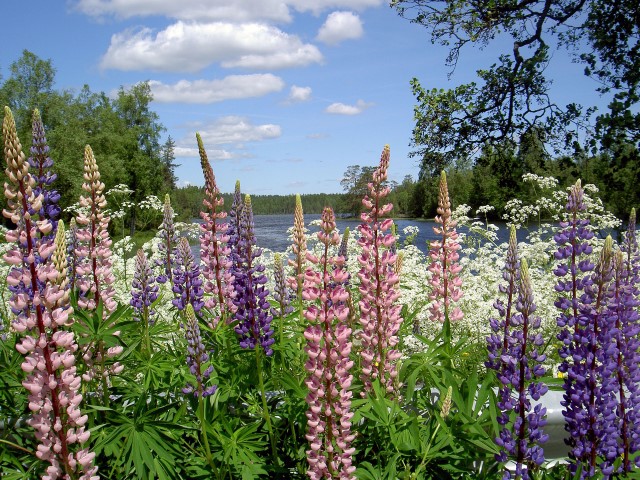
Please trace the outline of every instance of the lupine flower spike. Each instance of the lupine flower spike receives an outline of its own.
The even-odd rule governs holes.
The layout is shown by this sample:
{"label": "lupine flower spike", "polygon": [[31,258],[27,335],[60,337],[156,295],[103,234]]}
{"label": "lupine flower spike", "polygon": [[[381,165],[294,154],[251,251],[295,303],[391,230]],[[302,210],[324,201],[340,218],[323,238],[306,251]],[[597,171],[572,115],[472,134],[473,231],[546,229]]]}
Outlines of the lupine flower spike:
{"label": "lupine flower spike", "polygon": [[291,296],[288,288],[286,282],[284,267],[282,260],[282,256],[277,252],[274,256],[274,283],[275,285],[273,295],[274,300],[278,303],[278,308],[272,308],[272,316],[276,316],[280,319],[279,326],[279,343],[282,347],[284,332],[284,320],[286,316],[293,311],[293,307],[291,305]]}
{"label": "lupine flower spike", "polygon": [[558,324],[562,329],[558,337],[563,343],[559,353],[564,360],[560,367],[560,371],[567,374],[564,385],[565,393],[564,412],[567,430],[570,434],[569,444],[572,448],[570,454],[572,474],[580,471],[581,478],[591,477],[597,474],[598,466],[606,479],[613,473],[613,463],[618,455],[619,431],[616,419],[618,385],[615,379],[615,372],[619,358],[614,319],[609,311],[610,283],[613,275],[612,240],[607,238],[596,266],[585,260],[579,261],[578,255],[591,253],[591,247],[587,242],[594,235],[588,228],[588,220],[579,217],[585,209],[581,185],[578,181],[571,189],[567,206],[570,221],[561,223],[563,230],[554,237],[559,246],[556,257],[561,262],[554,272],[559,276],[572,275],[569,281],[559,281],[556,290],[560,292],[569,292],[556,300],[556,305],[562,312],[558,319]]}
{"label": "lupine flower spike", "polygon": [[52,231],[50,235],[53,237],[57,229],[57,223],[61,210],[58,204],[60,197],[58,191],[52,188],[52,184],[58,176],[50,170],[53,165],[53,161],[49,155],[49,147],[46,140],[44,127],[41,119],[39,110],[35,108],[32,118],[32,145],[30,148],[31,155],[28,160],[32,174],[37,182],[33,190],[36,195],[42,194],[43,197],[42,206],[39,212],[31,212],[32,214],[38,213],[40,219],[47,219],[51,221],[52,225]]}
{"label": "lupine flower spike", "polygon": [[18,290],[13,290],[9,303],[15,318],[13,322],[14,331],[23,336],[16,343],[16,349],[26,357],[21,368],[28,374],[22,385],[29,391],[29,406],[32,416],[28,422],[36,431],[35,436],[38,443],[36,455],[40,460],[50,463],[44,479],[75,478],[82,480],[97,480],[97,468],[93,466],[94,454],[85,449],[72,450],[74,444],[82,445],[89,439],[89,433],[84,426],[88,418],[79,409],[82,397],[79,393],[81,381],[74,366],[77,347],[73,333],[64,329],[71,321],[72,310],[68,303],[68,295],[64,288],[64,279],[57,280],[61,273],[56,267],[65,268],[59,258],[64,256],[64,228],[53,243],[50,238],[38,238],[51,232],[51,222],[46,219],[35,221],[31,214],[42,209],[43,195],[34,193],[35,179],[29,174],[29,167],[16,132],[16,126],[10,109],[6,107],[2,128],[7,180],[4,191],[8,206],[3,210],[4,216],[11,219],[16,228],[7,232],[6,241],[15,245],[3,257],[11,267],[7,282],[11,287],[23,286]]}
{"label": "lupine flower spike", "polygon": [[384,204],[383,200],[391,190],[385,184],[390,157],[390,152],[388,144],[382,152],[379,167],[374,171],[372,182],[368,184],[369,194],[365,196],[362,202],[366,209],[361,215],[362,223],[358,228],[360,233],[358,243],[362,250],[358,260],[361,268],[358,273],[361,298],[359,302],[361,330],[360,334],[361,346],[361,376],[364,386],[363,396],[372,389],[372,382],[377,378],[387,393],[393,393],[396,389],[397,368],[396,363],[401,353],[395,348],[398,342],[398,331],[402,322],[400,314],[401,307],[397,302],[399,295],[398,285],[399,278],[395,271],[396,255],[393,250],[396,239],[389,231],[393,222],[391,218],[385,218],[391,211],[394,206],[390,203]]}
{"label": "lupine flower spike", "polygon": [[294,258],[288,260],[288,264],[293,268],[293,276],[288,278],[289,287],[296,293],[300,309],[300,313],[302,316],[302,290],[304,279],[304,274],[306,266],[306,258],[307,248],[303,209],[300,195],[297,193],[294,213],[293,240],[292,249]]}
{"label": "lupine flower spike", "polygon": [[250,196],[246,195],[238,230],[237,249],[233,259],[234,267],[233,271],[235,294],[234,303],[237,309],[234,315],[238,323],[235,328],[242,348],[254,349],[260,346],[268,357],[273,353],[271,346],[274,342],[271,321],[270,307],[267,299],[269,291],[265,286],[267,279],[264,273],[265,267],[257,261],[261,254],[261,250],[256,247],[252,208]]}
{"label": "lupine flower spike", "polygon": [[185,326],[187,342],[187,364],[195,380],[194,382],[188,382],[182,392],[188,394],[193,393],[195,397],[202,398],[214,394],[218,386],[214,385],[206,386],[207,381],[213,371],[213,365],[205,366],[209,358],[203,343],[198,322],[192,305],[188,304],[184,312],[185,318]]}
{"label": "lupine flower spike", "polygon": [[135,261],[134,273],[132,283],[130,304],[133,308],[133,318],[141,324],[143,336],[141,347],[151,354],[151,340],[149,334],[149,327],[155,323],[155,311],[152,307],[158,296],[158,285],[156,284],[154,275],[148,260],[143,250],[139,249],[136,256]]}
{"label": "lupine flower spike", "polygon": [[199,312],[204,305],[203,296],[202,280],[199,267],[196,263],[187,238],[182,237],[178,243],[175,253],[175,261],[173,273],[173,285],[172,290],[176,297],[172,301],[173,305],[180,311],[184,310],[187,305],[191,304],[195,312]]}
{"label": "lupine flower spike", "polygon": [[229,239],[228,230],[228,224],[218,222],[225,219],[228,214],[223,210],[224,200],[220,193],[200,135],[197,132],[196,136],[205,180],[205,193],[203,203],[203,209],[200,214],[203,222],[200,226],[201,259],[203,263],[204,291],[209,295],[205,302],[205,306],[210,309],[218,308],[214,316],[213,327],[217,324],[219,320],[227,318],[235,309],[233,302],[234,293],[233,286],[233,279],[230,271],[231,263],[229,257],[231,250],[227,244]]}
{"label": "lupine flower spike", "polygon": [[459,301],[462,296],[460,273],[461,267],[458,262],[460,245],[455,227],[456,223],[451,216],[451,208],[445,171],[443,171],[440,178],[436,222],[442,227],[434,227],[434,232],[439,236],[439,240],[431,241],[429,255],[431,259],[429,270],[432,274],[431,282],[432,290],[429,297],[432,302],[430,309],[432,320],[443,322],[447,319],[452,323],[462,319],[463,314],[460,308],[456,306],[452,308],[452,304]]}
{"label": "lupine flower spike", "polygon": [[112,264],[110,247],[112,243],[108,232],[109,217],[102,212],[107,203],[103,193],[105,186],[101,179],[96,160],[91,148],[88,144],[85,149],[84,160],[84,182],[82,187],[86,194],[80,197],[80,205],[88,210],[87,214],[81,212],[76,219],[77,225],[85,227],[77,229],[77,237],[80,244],[76,252],[77,258],[82,260],[77,267],[79,294],[78,305],[89,310],[96,309],[98,302],[102,302],[106,316],[115,310],[116,304],[114,297],[115,292],[113,285],[115,278],[112,271]]}
{"label": "lupine flower spike", "polygon": [[305,316],[310,323],[303,334],[308,343],[305,349],[309,359],[304,366],[309,374],[306,381],[309,392],[306,399],[309,406],[306,438],[310,443],[307,458],[309,466],[307,473],[311,480],[330,479],[355,479],[352,458],[354,448],[350,446],[355,436],[351,431],[351,390],[352,376],[349,372],[354,363],[349,359],[351,349],[351,331],[347,323],[349,313],[345,303],[348,295],[343,285],[347,278],[347,273],[344,268],[344,257],[331,257],[329,249],[337,247],[339,236],[335,230],[335,216],[328,206],[323,212],[318,239],[322,246],[322,255],[319,259],[308,252],[307,259],[316,268],[308,268],[305,274],[303,297],[311,303],[306,309]]}
{"label": "lupine flower spike", "polygon": [[[542,428],[546,423],[546,409],[539,403],[532,408],[531,400],[539,401],[548,388],[538,380],[546,372],[541,364],[547,358],[537,351],[544,343],[541,333],[536,332],[540,326],[540,318],[533,315],[536,309],[526,259],[518,263],[515,245],[515,232],[513,228],[503,277],[509,282],[503,288],[508,297],[507,306],[500,302],[496,302],[496,307],[503,319],[499,321],[492,319],[490,324],[494,333],[488,340],[489,352],[488,367],[496,369],[500,383],[498,407],[500,411],[498,422],[504,426],[499,436],[495,440],[502,450],[495,458],[502,463],[511,458],[515,463],[515,473],[505,469],[503,479],[516,478],[526,480],[530,478],[530,470],[544,463],[544,453],[540,445],[549,437],[542,432]],[[515,412],[515,421],[510,425],[510,415]],[[510,309],[515,306],[516,313],[510,314]],[[517,301],[513,302],[517,293]]]}
{"label": "lupine flower spike", "polygon": [[173,268],[175,251],[179,238],[175,230],[174,219],[174,211],[171,205],[169,194],[166,193],[163,210],[163,221],[159,228],[158,235],[161,241],[158,246],[160,257],[155,263],[161,268],[161,274],[157,276],[156,281],[161,284],[168,282],[172,284],[172,272]]}
{"label": "lupine flower spike", "polygon": [[78,229],[76,221],[73,216],[70,221],[69,230],[67,234],[67,255],[69,286],[71,291],[75,291],[77,287],[77,280],[78,276],[77,271],[77,267],[81,260],[76,253],[81,249],[78,240]]}

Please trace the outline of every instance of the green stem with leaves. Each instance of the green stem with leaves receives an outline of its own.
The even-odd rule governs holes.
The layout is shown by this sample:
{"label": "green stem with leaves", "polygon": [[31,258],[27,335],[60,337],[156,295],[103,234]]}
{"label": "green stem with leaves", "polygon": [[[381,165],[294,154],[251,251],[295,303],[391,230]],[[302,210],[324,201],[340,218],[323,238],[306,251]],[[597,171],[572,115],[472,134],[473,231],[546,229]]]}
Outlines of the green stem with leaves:
{"label": "green stem with leaves", "polygon": [[261,350],[260,345],[256,345],[255,352],[256,350],[256,365],[260,391],[262,399],[263,415],[269,434],[273,459],[276,464],[279,464],[277,453],[276,440],[272,425],[267,403],[266,392],[263,377],[261,354]]}

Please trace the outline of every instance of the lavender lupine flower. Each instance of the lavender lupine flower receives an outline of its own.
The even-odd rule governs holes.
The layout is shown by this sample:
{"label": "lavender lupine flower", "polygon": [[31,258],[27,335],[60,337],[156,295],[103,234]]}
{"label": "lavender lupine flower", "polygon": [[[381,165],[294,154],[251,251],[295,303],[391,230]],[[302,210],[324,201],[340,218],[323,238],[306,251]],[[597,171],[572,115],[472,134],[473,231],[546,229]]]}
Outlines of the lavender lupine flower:
{"label": "lavender lupine flower", "polygon": [[[622,459],[621,472],[628,472],[632,470],[631,458],[640,448],[640,319],[638,313],[638,307],[640,303],[634,292],[635,285],[630,281],[627,259],[625,253],[617,251],[614,258],[612,292],[608,308],[614,322],[614,331],[618,352],[615,372],[617,391],[619,401],[617,415],[619,430],[619,443],[618,454]],[[636,457],[635,464],[640,467],[640,457]]]}
{"label": "lavender lupine flower", "polygon": [[572,473],[580,468],[582,478],[596,475],[598,458],[604,459],[599,467],[606,478],[613,472],[613,462],[617,456],[619,433],[615,418],[617,407],[615,373],[618,357],[618,346],[615,341],[615,324],[607,306],[611,294],[609,286],[612,275],[612,240],[607,239],[596,267],[587,260],[579,261],[579,254],[590,254],[591,248],[587,242],[594,235],[588,228],[588,221],[579,217],[585,209],[581,185],[579,181],[571,189],[567,206],[570,216],[569,221],[561,223],[563,230],[555,236],[559,248],[555,255],[561,262],[555,271],[557,276],[572,275],[568,281],[559,281],[556,290],[561,293],[568,292],[556,301],[556,305],[562,312],[558,319],[558,324],[562,329],[558,337],[563,343],[559,354],[564,360],[560,367],[561,372],[566,373],[564,411],[567,431],[572,435],[568,442],[572,449],[570,453]]}
{"label": "lavender lupine flower", "polygon": [[430,242],[429,255],[431,259],[429,270],[432,274],[431,284],[432,290],[429,297],[432,302],[430,309],[432,320],[444,322],[447,317],[450,322],[459,321],[464,315],[458,306],[451,308],[451,303],[459,301],[462,296],[460,272],[461,267],[458,262],[460,245],[455,227],[456,223],[451,216],[451,209],[445,172],[443,170],[440,177],[437,213],[435,220],[442,227],[434,227],[434,232],[440,236],[440,240]]}
{"label": "lavender lupine flower", "polygon": [[28,160],[30,167],[30,171],[36,182],[34,189],[36,195],[42,194],[43,197],[41,209],[37,212],[40,218],[50,220],[52,224],[52,231],[50,235],[53,237],[57,228],[57,223],[61,210],[58,204],[61,195],[51,186],[58,176],[50,170],[53,165],[53,161],[49,155],[49,147],[46,139],[44,127],[41,119],[39,110],[35,108],[32,118],[32,145],[30,148],[31,155]]}
{"label": "lavender lupine flower", "polygon": [[[503,478],[519,478],[526,480],[530,479],[530,470],[544,463],[544,453],[540,445],[548,439],[541,429],[546,423],[546,409],[539,404],[532,408],[531,399],[538,401],[547,390],[545,383],[537,381],[545,372],[541,364],[547,358],[537,351],[545,342],[538,330],[540,326],[540,318],[533,315],[536,308],[527,263],[524,258],[518,267],[515,245],[515,236],[513,229],[504,273],[508,283],[504,286],[508,297],[506,309],[504,304],[496,302],[497,309],[501,315],[502,320],[491,319],[491,326],[494,333],[488,340],[489,358],[488,366],[497,370],[500,383],[498,407],[500,411],[498,422],[504,427],[496,441],[502,451],[495,457],[499,462],[506,462],[510,457],[515,463],[515,473],[505,470]],[[514,306],[517,313],[507,315],[507,308]],[[512,425],[509,424],[511,411],[515,413],[515,419]],[[514,273],[514,266],[519,270]],[[517,300],[513,298],[517,293]]]}
{"label": "lavender lupine flower", "polygon": [[158,296],[158,286],[155,281],[151,267],[143,250],[139,249],[136,255],[132,284],[130,305],[133,307],[133,318],[143,323],[145,327],[154,323],[155,311],[152,307]]}
{"label": "lavender lupine flower", "polygon": [[103,193],[105,186],[101,180],[99,169],[91,147],[87,144],[84,155],[84,182],[82,186],[87,195],[81,195],[79,202],[81,206],[87,209],[88,213],[79,213],[76,219],[78,225],[85,228],[78,228],[77,235],[79,245],[76,252],[79,262],[77,266],[77,283],[80,293],[77,304],[82,308],[90,310],[95,310],[99,301],[103,303],[105,317],[114,311],[117,305],[114,298],[115,292],[113,285],[115,279],[112,269],[111,248],[111,241],[108,231],[109,218],[103,211],[107,204],[106,199]]}
{"label": "lavender lupine flower", "polygon": [[638,296],[640,292],[640,253],[636,236],[636,212],[635,208],[632,208],[629,219],[628,226],[621,249],[625,254],[625,267],[628,273],[627,276],[627,283],[631,285],[634,291],[634,295]]}
{"label": "lavender lupine flower", "polygon": [[257,262],[262,250],[255,248],[256,242],[251,201],[250,196],[246,194],[238,228],[236,249],[232,262],[234,266],[232,273],[234,278],[233,283],[235,291],[234,303],[237,308],[234,317],[238,322],[235,329],[239,337],[240,347],[254,350],[259,345],[263,348],[267,357],[273,353],[271,346],[275,341],[272,337],[274,332],[271,323],[270,305],[267,299],[269,291],[265,286],[267,279],[264,274],[265,266]]}
{"label": "lavender lupine flower", "polygon": [[161,240],[158,246],[160,257],[155,264],[160,267],[162,273],[155,278],[158,283],[163,284],[167,282],[172,283],[172,272],[174,261],[174,254],[179,238],[175,230],[174,221],[174,211],[171,205],[169,194],[166,193],[163,210],[163,220],[158,231],[158,235]]}
{"label": "lavender lupine flower", "polygon": [[85,449],[73,450],[73,444],[81,445],[89,439],[89,432],[84,426],[88,418],[79,408],[82,398],[79,392],[81,381],[74,366],[77,347],[73,333],[64,329],[72,320],[72,309],[68,304],[68,294],[64,288],[64,279],[57,280],[62,273],[55,268],[60,265],[50,259],[53,254],[58,261],[64,254],[64,230],[53,243],[48,235],[53,227],[48,219],[35,220],[31,212],[39,212],[42,207],[43,195],[34,193],[36,182],[29,172],[29,165],[22,150],[11,110],[6,106],[2,128],[7,180],[4,191],[8,203],[2,214],[13,221],[16,228],[7,232],[6,241],[15,245],[2,257],[12,267],[6,282],[13,287],[22,286],[10,297],[9,304],[14,315],[13,328],[21,337],[16,343],[16,349],[26,357],[21,368],[28,374],[22,385],[29,391],[29,405],[32,415],[28,422],[35,430],[35,437],[38,442],[36,455],[40,460],[50,463],[44,478],[53,479],[74,477],[83,480],[97,480],[97,468],[92,465],[95,454]]}
{"label": "lavender lupine flower", "polygon": [[352,376],[349,372],[354,363],[349,358],[351,350],[351,329],[347,326],[348,310],[345,304],[348,295],[343,285],[347,275],[343,257],[330,257],[330,248],[338,245],[339,237],[335,229],[335,215],[328,206],[323,212],[318,238],[323,247],[320,259],[308,253],[307,258],[314,267],[307,268],[304,280],[303,297],[311,303],[305,310],[305,318],[310,322],[303,334],[308,343],[305,348],[308,358],[305,367],[309,375],[305,383],[309,390],[306,400],[309,406],[306,416],[308,420],[306,438],[311,444],[306,456],[309,466],[307,473],[311,480],[330,479],[355,479],[354,473],[356,469],[352,464],[354,449],[351,444],[355,436],[351,431],[351,390]]}
{"label": "lavender lupine flower", "polygon": [[199,312],[205,303],[202,300],[204,292],[202,286],[203,282],[200,273],[199,267],[196,263],[187,238],[182,237],[179,242],[175,250],[175,260],[173,274],[173,285],[172,290],[176,297],[172,301],[173,305],[180,311],[184,310],[188,304],[191,304],[195,312]]}
{"label": "lavender lupine flower", "polygon": [[231,268],[232,270],[237,266],[234,262],[238,257],[238,247],[240,224],[242,217],[242,211],[244,207],[244,201],[242,195],[239,181],[237,179],[235,186],[233,200],[231,207],[228,214],[229,220],[227,232],[228,240],[227,245],[229,249],[229,258],[231,261]]}
{"label": "lavender lupine flower", "polygon": [[300,195],[296,193],[296,200],[294,212],[293,240],[292,249],[294,258],[288,260],[288,264],[294,268],[293,276],[289,277],[287,281],[290,287],[296,294],[297,299],[301,304],[302,292],[302,288],[304,280],[304,274],[306,267],[306,258],[307,248],[303,208]]}
{"label": "lavender lupine flower", "polygon": [[381,203],[391,190],[385,184],[390,157],[390,150],[388,144],[383,150],[378,168],[374,171],[372,182],[368,184],[369,194],[365,196],[362,202],[366,209],[361,215],[362,223],[358,228],[360,235],[358,243],[362,250],[358,258],[361,267],[358,273],[360,281],[360,321],[362,329],[360,333],[361,347],[361,376],[364,386],[363,396],[372,389],[372,382],[377,379],[390,395],[396,390],[397,362],[401,355],[395,348],[398,342],[398,331],[402,322],[400,314],[401,307],[397,302],[400,294],[398,288],[399,278],[394,269],[397,256],[391,251],[396,238],[388,232],[393,222],[390,218],[383,218],[391,212],[394,205]]}
{"label": "lavender lupine flower", "polygon": [[220,319],[227,319],[235,309],[233,302],[234,291],[231,270],[230,249],[227,244],[229,240],[228,224],[217,222],[226,218],[227,214],[223,209],[224,200],[220,193],[200,135],[196,134],[202,168],[205,180],[205,193],[203,203],[203,209],[200,213],[203,222],[200,226],[201,259],[203,263],[204,290],[209,296],[204,305],[211,310],[218,306],[218,311],[214,313],[214,327]]}
{"label": "lavender lupine flower", "polygon": [[293,307],[291,305],[291,296],[286,281],[283,262],[281,254],[275,252],[273,265],[274,271],[274,288],[273,297],[279,306],[279,310],[272,309],[273,316],[277,315],[282,318],[293,311]]}
{"label": "lavender lupine flower", "polygon": [[212,364],[205,368],[209,358],[203,343],[198,322],[192,305],[188,303],[184,311],[185,317],[185,324],[187,343],[187,363],[191,373],[196,378],[194,383],[188,382],[183,389],[183,393],[188,394],[193,393],[196,398],[202,398],[213,394],[217,389],[217,385],[211,385],[207,387],[205,385],[213,370]]}

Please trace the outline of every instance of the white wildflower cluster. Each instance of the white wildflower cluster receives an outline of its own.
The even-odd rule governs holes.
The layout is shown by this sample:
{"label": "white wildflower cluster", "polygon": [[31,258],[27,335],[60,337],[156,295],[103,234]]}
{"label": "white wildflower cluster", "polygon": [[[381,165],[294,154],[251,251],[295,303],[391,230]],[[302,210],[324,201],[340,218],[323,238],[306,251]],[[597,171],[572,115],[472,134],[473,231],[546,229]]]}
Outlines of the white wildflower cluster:
{"label": "white wildflower cluster", "polygon": [[120,195],[126,196],[131,195],[134,191],[130,189],[129,188],[126,184],[118,184],[105,192],[106,197],[107,196]]}
{"label": "white wildflower cluster", "polygon": [[476,215],[485,215],[485,217],[488,212],[495,210],[495,207],[491,205],[482,205],[484,206],[480,206],[476,211]]}
{"label": "white wildflower cluster", "polygon": [[403,246],[413,245],[417,236],[419,233],[419,228],[414,225],[410,225],[403,228],[403,233],[405,237],[403,242]]}
{"label": "white wildflower cluster", "polygon": [[139,208],[143,210],[154,210],[158,212],[163,213],[164,205],[156,195],[149,195],[138,204]]}
{"label": "white wildflower cluster", "polygon": [[547,177],[541,176],[531,173],[526,173],[521,177],[525,183],[532,183],[542,189],[551,189],[557,187],[559,182],[556,178],[552,177]]}

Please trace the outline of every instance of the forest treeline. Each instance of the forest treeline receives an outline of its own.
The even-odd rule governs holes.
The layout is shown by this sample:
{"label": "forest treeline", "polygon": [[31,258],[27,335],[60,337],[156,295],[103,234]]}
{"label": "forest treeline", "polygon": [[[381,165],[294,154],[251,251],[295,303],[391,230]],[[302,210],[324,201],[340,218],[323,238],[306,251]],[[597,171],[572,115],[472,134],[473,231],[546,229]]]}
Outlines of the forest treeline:
{"label": "forest treeline", "polygon": [[[55,185],[61,196],[60,204],[64,208],[75,203],[81,192],[84,146],[89,143],[100,163],[100,169],[107,191],[117,185],[126,184],[133,192],[129,199],[137,206],[147,195],[157,195],[161,200],[168,192],[181,221],[197,217],[202,204],[203,188],[194,186],[177,188],[175,143],[152,108],[152,94],[148,83],[143,82],[126,89],[122,87],[113,95],[94,91],[87,85],[78,91],[54,89],[55,69],[51,60],[43,60],[25,49],[20,59],[12,63],[5,78],[0,74],[0,105],[7,105],[12,109],[26,155],[31,142],[31,117],[35,108],[40,111],[57,177]],[[631,207],[638,206],[640,195],[640,163],[637,147],[629,142],[613,142],[596,154],[588,154],[574,141],[574,154],[553,157],[546,152],[544,135],[540,130],[530,129],[516,141],[505,141],[498,145],[487,146],[472,158],[461,158],[454,162],[447,161],[437,152],[426,152],[419,161],[417,179],[407,175],[402,182],[390,182],[390,200],[394,205],[394,215],[431,218],[437,213],[437,178],[444,167],[448,173],[451,199],[454,205],[465,203],[473,208],[492,204],[496,216],[500,216],[505,203],[512,198],[526,199],[535,193],[530,185],[522,182],[522,174],[527,173],[557,177],[561,186],[570,185],[577,179],[597,185],[608,208],[621,218],[625,218]],[[323,206],[330,206],[340,215],[359,215],[361,203],[376,162],[373,158],[370,166],[347,165],[341,183],[343,193],[302,195],[305,213],[321,213]],[[289,214],[294,211],[295,195],[252,195],[254,214]],[[137,223],[135,207],[126,219],[133,232]],[[231,206],[231,192],[225,192],[225,207]],[[4,181],[4,169],[1,170],[0,182]]]}

